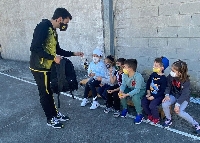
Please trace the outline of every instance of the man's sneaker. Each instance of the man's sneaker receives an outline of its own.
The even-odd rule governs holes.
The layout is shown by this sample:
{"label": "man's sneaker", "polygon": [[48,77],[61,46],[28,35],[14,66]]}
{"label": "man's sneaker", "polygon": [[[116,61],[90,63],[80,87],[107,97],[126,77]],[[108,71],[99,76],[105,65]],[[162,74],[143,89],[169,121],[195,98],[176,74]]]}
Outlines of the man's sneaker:
{"label": "man's sneaker", "polygon": [[82,101],[81,105],[82,107],[87,106],[85,105],[89,103],[89,100],[86,98],[85,97]]}
{"label": "man's sneaker", "polygon": [[144,117],[142,114],[139,114],[139,116],[138,114],[134,120],[135,125],[136,124],[140,124],[142,121]]}
{"label": "man's sneaker", "polygon": [[153,120],[153,116],[152,115],[148,115],[147,122],[152,122]]}
{"label": "man's sneaker", "polygon": [[162,124],[163,128],[167,128],[172,124],[172,120],[171,119],[167,119],[166,117],[166,119],[163,125]]}
{"label": "man's sneaker", "polygon": [[125,118],[127,115],[128,110],[127,109],[123,109],[121,113],[121,117]]}
{"label": "man's sneaker", "polygon": [[48,120],[47,121],[47,125],[52,127],[55,128],[60,129],[58,128],[62,128],[65,126],[63,124],[58,122],[57,118],[53,117],[52,119]]}
{"label": "man's sneaker", "polygon": [[59,112],[58,113],[56,119],[57,117],[58,121],[66,121],[71,119],[69,117],[64,115]]}
{"label": "man's sneaker", "polygon": [[119,117],[120,115],[120,111],[119,110],[115,110],[113,114],[114,117]]}
{"label": "man's sneaker", "polygon": [[196,132],[199,136],[200,134],[200,125],[196,125],[195,128],[196,128]]}
{"label": "man's sneaker", "polygon": [[110,106],[110,108],[106,107],[104,110],[104,113],[108,113],[113,110]]}
{"label": "man's sneaker", "polygon": [[158,119],[153,119],[151,123],[153,125],[155,125],[159,123],[161,121]]}
{"label": "man's sneaker", "polygon": [[101,105],[97,102],[99,101],[93,101],[92,106],[91,105],[90,109],[95,109],[99,106]]}

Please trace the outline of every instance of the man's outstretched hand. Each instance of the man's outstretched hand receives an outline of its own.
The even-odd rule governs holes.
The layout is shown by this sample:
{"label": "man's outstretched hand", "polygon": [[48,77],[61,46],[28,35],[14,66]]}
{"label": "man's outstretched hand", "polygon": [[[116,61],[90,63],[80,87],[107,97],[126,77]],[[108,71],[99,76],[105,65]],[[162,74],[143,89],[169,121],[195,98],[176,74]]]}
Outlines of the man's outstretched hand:
{"label": "man's outstretched hand", "polygon": [[82,52],[74,52],[74,56],[78,56],[83,57],[84,55],[84,53]]}

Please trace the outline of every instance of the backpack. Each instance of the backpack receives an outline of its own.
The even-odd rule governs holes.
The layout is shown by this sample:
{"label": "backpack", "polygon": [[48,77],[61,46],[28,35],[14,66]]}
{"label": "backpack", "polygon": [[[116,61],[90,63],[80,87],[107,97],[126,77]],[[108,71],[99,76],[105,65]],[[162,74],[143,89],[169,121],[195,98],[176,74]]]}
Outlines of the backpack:
{"label": "backpack", "polygon": [[76,77],[76,73],[74,69],[74,67],[72,63],[69,59],[65,58],[64,58],[60,60],[60,64],[53,63],[51,69],[51,83],[50,85],[53,92],[54,93],[58,94],[58,108],[60,108],[60,99],[59,101],[60,92],[65,92],[70,91],[71,95],[72,93],[73,100],[74,98],[72,91],[79,89],[78,88],[78,83]]}

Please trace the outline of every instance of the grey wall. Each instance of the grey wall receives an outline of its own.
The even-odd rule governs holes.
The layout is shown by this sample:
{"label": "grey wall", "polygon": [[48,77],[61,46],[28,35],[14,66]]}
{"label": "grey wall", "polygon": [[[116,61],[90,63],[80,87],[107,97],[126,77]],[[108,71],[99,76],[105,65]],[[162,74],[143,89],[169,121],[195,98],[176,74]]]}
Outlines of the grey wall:
{"label": "grey wall", "polygon": [[[58,7],[65,7],[72,14],[73,18],[69,25],[67,32],[58,32],[59,36],[59,40],[61,48],[68,50],[75,51],[81,51],[86,53],[86,57],[91,57],[92,51],[96,46],[104,46],[103,31],[102,8],[101,0],[64,0],[34,0],[30,1],[26,0],[1,0],[0,3],[1,6],[0,11],[0,19],[1,23],[0,30],[0,44],[2,45],[3,51],[2,56],[7,59],[11,59],[27,61],[29,60],[29,48],[31,43],[33,31],[36,25],[36,24],[40,22],[43,17],[49,19],[52,17],[54,10]],[[81,62],[81,58],[72,58],[72,59],[76,66],[79,66]]]}
{"label": "grey wall", "polygon": [[[171,65],[175,60],[179,59],[183,60],[187,62],[192,81],[193,89],[199,90],[200,82],[199,83],[200,73],[200,55],[200,14],[200,0],[114,0],[115,20],[115,39],[116,53],[117,57],[135,58],[139,61],[139,66],[138,70],[144,74],[151,72],[152,68],[153,61],[155,57],[166,56],[169,58]],[[168,74],[170,68],[165,72]]]}
{"label": "grey wall", "polygon": [[[130,58],[136,58],[139,63],[138,70],[147,76],[152,70],[152,64],[155,57],[166,56],[170,59],[170,65],[177,59],[182,59],[188,63],[189,73],[191,75],[192,87],[195,91],[199,90],[200,84],[199,80],[200,78],[200,57],[200,47],[200,0],[113,0],[114,22],[115,53],[117,58],[121,57]],[[1,23],[0,32],[0,43],[3,49],[2,58],[29,61],[29,49],[32,37],[33,30],[43,17],[50,19],[54,11],[58,7],[65,7],[69,10],[73,17],[73,19],[70,23],[67,32],[59,32],[59,39],[61,47],[67,50],[78,51],[82,51],[86,54],[86,58],[90,57],[93,49],[97,46],[103,46],[107,55],[110,53],[110,34],[109,15],[109,2],[105,0],[70,0],[66,1],[62,0],[36,0],[32,1],[22,0],[0,0],[0,19]],[[76,57],[72,59],[76,67],[81,66],[82,60]],[[166,71],[167,75],[170,69],[169,67]]]}

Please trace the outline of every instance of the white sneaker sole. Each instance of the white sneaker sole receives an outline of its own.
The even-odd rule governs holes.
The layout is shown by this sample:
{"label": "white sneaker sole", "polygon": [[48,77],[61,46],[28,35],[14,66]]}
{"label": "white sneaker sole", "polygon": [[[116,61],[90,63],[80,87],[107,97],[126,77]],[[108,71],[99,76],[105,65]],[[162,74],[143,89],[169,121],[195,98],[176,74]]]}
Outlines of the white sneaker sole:
{"label": "white sneaker sole", "polygon": [[61,126],[63,127],[56,127],[53,125],[47,123],[47,127],[48,126],[52,127],[56,129],[60,129],[64,127],[64,125]]}

